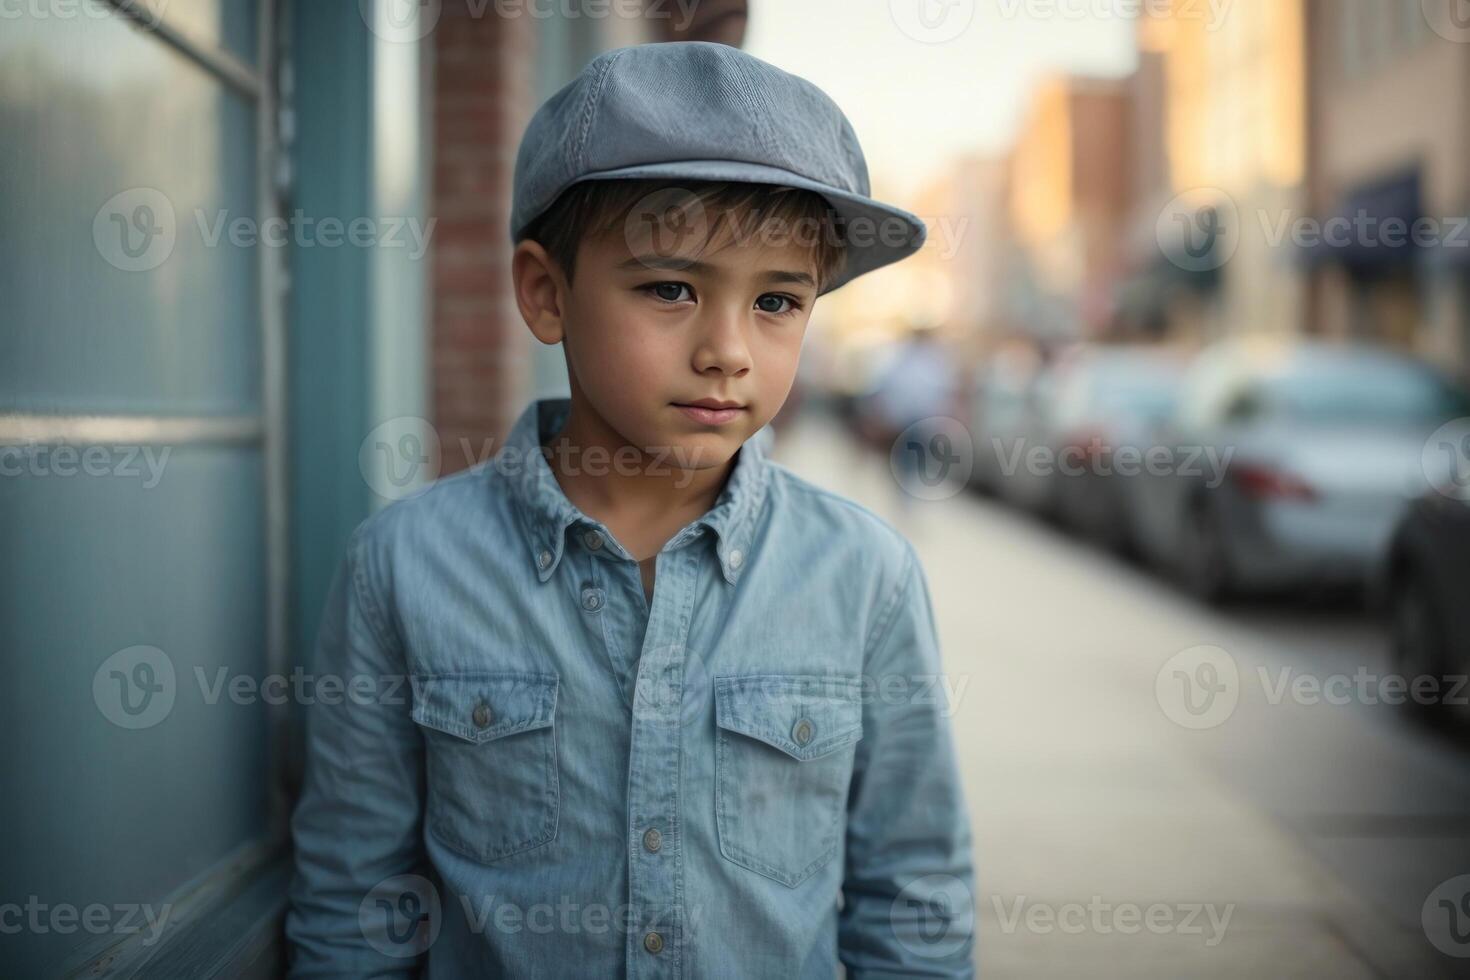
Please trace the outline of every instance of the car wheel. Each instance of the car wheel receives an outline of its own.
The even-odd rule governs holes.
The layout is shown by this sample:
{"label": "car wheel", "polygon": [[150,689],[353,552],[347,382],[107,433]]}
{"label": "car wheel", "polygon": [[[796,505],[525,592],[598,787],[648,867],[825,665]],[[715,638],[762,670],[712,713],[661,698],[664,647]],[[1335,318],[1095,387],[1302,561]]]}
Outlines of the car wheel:
{"label": "car wheel", "polygon": [[1419,573],[1411,566],[1404,566],[1395,577],[1389,597],[1391,648],[1395,668],[1408,682],[1410,694],[1403,703],[1426,720],[1439,715],[1438,696],[1431,700],[1413,696],[1416,680],[1425,677],[1434,677],[1440,696],[1453,692],[1456,681],[1446,676],[1447,658],[1443,621]]}
{"label": "car wheel", "polygon": [[1176,568],[1186,589],[1196,597],[1210,604],[1222,604],[1231,596],[1233,584],[1223,534],[1207,500],[1200,496],[1186,508],[1176,561]]}

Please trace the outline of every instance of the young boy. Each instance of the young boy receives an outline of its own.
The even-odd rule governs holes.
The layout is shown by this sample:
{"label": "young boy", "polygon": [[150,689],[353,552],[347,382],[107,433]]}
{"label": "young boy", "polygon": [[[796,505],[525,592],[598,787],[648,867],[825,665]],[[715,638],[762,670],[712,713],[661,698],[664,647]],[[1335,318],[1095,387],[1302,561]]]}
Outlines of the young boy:
{"label": "young boy", "polygon": [[517,156],[512,222],[515,301],[535,337],[565,347],[571,397],[530,404],[495,459],[385,509],[359,527],[334,586],[314,668],[321,675],[408,679],[403,694],[311,705],[305,787],[293,820],[297,870],[287,922],[293,975],[487,977],[834,978],[841,962],[850,978],[972,977],[974,912],[970,832],[949,725],[928,585],[909,543],[867,509],[805,482],[765,456],[767,428],[792,386],[805,327],[818,295],[920,248],[925,226],[910,213],[870,200],[865,158],[843,113],[813,85],[726,45],[681,42],[628,47],[601,55],[536,113]]}

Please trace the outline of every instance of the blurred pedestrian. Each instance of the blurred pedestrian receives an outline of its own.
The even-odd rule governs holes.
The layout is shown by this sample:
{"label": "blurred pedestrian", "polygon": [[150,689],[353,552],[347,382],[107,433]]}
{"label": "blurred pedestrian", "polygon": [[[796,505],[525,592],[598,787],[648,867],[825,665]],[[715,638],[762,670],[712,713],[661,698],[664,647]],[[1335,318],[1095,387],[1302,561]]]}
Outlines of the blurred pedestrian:
{"label": "blurred pedestrian", "polygon": [[936,454],[935,442],[956,415],[960,384],[953,354],[946,346],[937,327],[928,323],[913,326],[883,371],[869,399],[868,413],[878,431],[883,434],[883,447],[888,453],[894,469],[900,510],[907,514],[915,495],[912,491],[919,481],[947,475],[934,469],[950,466],[949,454]]}

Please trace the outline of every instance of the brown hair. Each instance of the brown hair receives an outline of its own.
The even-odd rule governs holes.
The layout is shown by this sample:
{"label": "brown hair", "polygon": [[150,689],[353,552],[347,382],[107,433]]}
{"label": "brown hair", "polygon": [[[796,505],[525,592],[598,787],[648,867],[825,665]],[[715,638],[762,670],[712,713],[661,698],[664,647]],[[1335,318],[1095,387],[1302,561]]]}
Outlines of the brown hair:
{"label": "brown hair", "polygon": [[[768,242],[780,241],[783,234],[789,235],[788,241],[810,245],[819,294],[841,273],[848,253],[837,218],[825,198],[815,192],[784,186],[737,182],[683,181],[676,185],[657,179],[594,179],[576,183],[561,193],[551,206],[531,224],[520,238],[537,241],[560,266],[570,282],[574,274],[577,250],[582,240],[608,233],[628,221],[633,208],[649,198],[658,206],[694,210],[697,204],[710,219],[705,225],[702,249],[710,247],[721,231],[749,236]],[[662,191],[670,197],[651,198]]]}

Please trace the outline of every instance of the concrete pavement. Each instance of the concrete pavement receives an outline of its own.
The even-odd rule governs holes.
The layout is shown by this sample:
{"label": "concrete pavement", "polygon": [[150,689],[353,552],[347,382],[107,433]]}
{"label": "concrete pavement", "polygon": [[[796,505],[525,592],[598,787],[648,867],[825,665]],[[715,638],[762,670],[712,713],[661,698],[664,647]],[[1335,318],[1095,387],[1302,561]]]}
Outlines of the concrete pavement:
{"label": "concrete pavement", "polygon": [[[1470,975],[1470,962],[1437,951],[1420,915],[1435,885],[1470,871],[1470,756],[1402,723],[1401,714],[1381,704],[1315,702],[1290,694],[1299,680],[1384,670],[1382,634],[1370,618],[1349,611],[1302,614],[1288,607],[1215,613],[1153,578],[1001,507],[967,493],[903,508],[886,460],[863,453],[823,416],[806,415],[779,441],[774,456],[805,477],[870,506],[902,527],[921,553],[936,608],[977,845],[980,976],[1003,978],[1424,977]],[[1172,676],[1197,677],[1196,647],[1223,650],[1236,676],[1233,710],[1224,719],[1194,718],[1172,701]],[[1435,937],[1458,953],[1466,949],[1440,928]]]}

